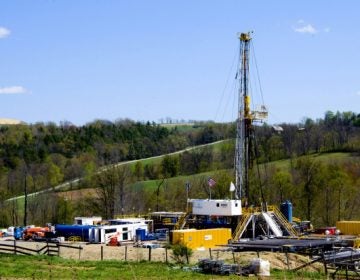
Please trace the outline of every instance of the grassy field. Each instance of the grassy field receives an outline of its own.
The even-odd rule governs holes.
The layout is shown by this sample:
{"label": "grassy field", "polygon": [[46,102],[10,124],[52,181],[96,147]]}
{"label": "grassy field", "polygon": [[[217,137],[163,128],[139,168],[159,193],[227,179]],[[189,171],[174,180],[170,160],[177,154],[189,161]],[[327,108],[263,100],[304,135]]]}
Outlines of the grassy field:
{"label": "grassy field", "polygon": [[[353,156],[349,153],[327,153],[323,154],[315,154],[310,156],[317,160],[325,163],[338,162],[350,161],[355,159],[360,160],[360,158]],[[176,182],[178,184],[184,185],[186,181],[196,180],[196,178],[204,177],[205,178],[213,176],[215,172],[219,174],[223,172],[228,172],[228,170],[217,170],[215,171],[210,171],[192,175],[184,176],[179,176],[171,178],[166,179],[167,183],[171,185]],[[153,180],[141,181],[132,184],[131,188],[138,190],[145,189],[153,193],[157,188],[159,183],[160,185],[161,179],[157,180]],[[267,165],[276,169],[289,170],[291,165],[290,159],[286,159],[267,163]],[[24,203],[23,199],[18,199],[18,209],[22,209]],[[222,143],[218,143],[212,147],[216,150],[219,150]],[[72,191],[81,193],[84,192],[88,192],[87,188],[82,190]],[[156,159],[152,159],[152,161],[156,161],[161,162],[161,157]],[[263,170],[264,164],[260,164],[260,170]]]}
{"label": "grassy field", "polygon": [[[146,262],[131,262],[109,261],[77,261],[45,256],[20,256],[0,254],[0,279],[73,279],[260,279],[257,277],[241,277],[233,275],[229,276],[209,275],[202,274],[183,269],[179,266],[170,266],[164,263]],[[297,273],[285,271],[275,270],[271,272],[271,279],[326,279],[325,275],[320,273],[300,272]]]}
{"label": "grassy field", "polygon": [[[305,157],[310,157],[313,159],[327,164],[335,162],[340,163],[347,161],[354,160],[360,160],[360,156],[355,156],[350,153],[343,153],[340,152],[336,153],[325,153],[313,154]],[[286,159],[282,160],[274,161],[267,164],[275,167],[276,169],[289,170],[291,166],[291,160],[289,159]]]}

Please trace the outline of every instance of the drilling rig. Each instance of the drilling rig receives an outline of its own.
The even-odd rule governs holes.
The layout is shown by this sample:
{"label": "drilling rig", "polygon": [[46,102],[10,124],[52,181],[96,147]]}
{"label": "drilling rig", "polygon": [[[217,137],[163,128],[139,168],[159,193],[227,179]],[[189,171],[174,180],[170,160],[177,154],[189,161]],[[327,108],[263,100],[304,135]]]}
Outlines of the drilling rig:
{"label": "drilling rig", "polygon": [[[294,236],[296,232],[291,225],[277,208],[276,206],[272,206],[268,207],[263,194],[261,183],[260,184],[261,201],[260,205],[256,205],[253,201],[249,201],[250,195],[249,173],[253,165],[254,156],[256,147],[254,141],[255,137],[253,124],[256,122],[262,122],[267,118],[268,114],[266,106],[262,105],[256,110],[250,110],[249,73],[249,69],[250,65],[249,60],[250,56],[251,32],[246,33],[241,33],[238,35],[240,42],[239,64],[238,71],[236,75],[239,81],[238,104],[237,131],[235,154],[235,187],[236,195],[242,202],[242,213],[241,218],[233,234],[233,241],[236,241],[245,236],[254,238],[259,235],[273,235],[277,237],[285,235]],[[250,208],[250,202],[253,204]]]}
{"label": "drilling rig", "polygon": [[[197,228],[212,227],[231,227],[233,230],[232,241],[235,242],[245,237],[255,238],[260,235],[272,235],[279,237],[286,235],[292,236],[297,234],[293,228],[278,209],[274,206],[267,206],[263,193],[261,184],[260,183],[261,205],[256,205],[253,201],[249,201],[250,195],[249,173],[252,167],[255,153],[254,132],[254,123],[264,121],[267,117],[268,113],[265,105],[260,105],[258,109],[254,110],[250,109],[249,59],[250,55],[251,32],[247,33],[242,33],[238,35],[240,41],[239,64],[236,76],[239,82],[238,99],[238,111],[236,125],[237,130],[235,149],[235,199],[193,199],[188,199],[192,210],[181,222],[179,228],[183,228],[187,224],[191,227]],[[216,223],[209,222],[209,217],[216,217]]]}
{"label": "drilling rig", "polygon": [[242,201],[244,207],[248,207],[249,191],[249,171],[252,167],[253,157],[253,122],[266,120],[268,113],[266,107],[262,104],[259,110],[250,111],[249,79],[249,60],[250,52],[251,32],[248,33],[242,33],[239,35],[240,43],[239,68],[236,76],[239,80],[238,108],[237,131],[235,157],[235,180],[236,194]]}

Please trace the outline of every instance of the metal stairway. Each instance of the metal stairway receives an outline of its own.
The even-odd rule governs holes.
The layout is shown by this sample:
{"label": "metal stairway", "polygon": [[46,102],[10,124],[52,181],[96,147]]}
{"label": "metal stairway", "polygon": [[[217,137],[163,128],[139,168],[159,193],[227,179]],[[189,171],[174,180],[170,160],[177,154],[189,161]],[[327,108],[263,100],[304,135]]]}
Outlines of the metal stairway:
{"label": "metal stairway", "polygon": [[237,226],[233,234],[232,239],[234,241],[238,241],[243,234],[249,223],[250,222],[253,215],[252,213],[248,212],[246,213],[245,211],[242,216],[240,221]]}
{"label": "metal stairway", "polygon": [[185,226],[187,222],[188,216],[189,218],[190,213],[189,212],[187,213],[183,214],[185,215],[180,216],[177,222],[174,227],[175,230],[179,230],[184,229]]}
{"label": "metal stairway", "polygon": [[269,206],[269,210],[268,212],[273,214],[280,225],[285,229],[289,236],[294,237],[298,236],[298,234],[297,232],[291,224],[285,217],[281,212],[276,206]]}
{"label": "metal stairway", "polygon": [[271,214],[268,212],[262,212],[262,215],[266,222],[266,223],[276,237],[282,237],[283,235],[283,233],[279,226],[273,218]]}

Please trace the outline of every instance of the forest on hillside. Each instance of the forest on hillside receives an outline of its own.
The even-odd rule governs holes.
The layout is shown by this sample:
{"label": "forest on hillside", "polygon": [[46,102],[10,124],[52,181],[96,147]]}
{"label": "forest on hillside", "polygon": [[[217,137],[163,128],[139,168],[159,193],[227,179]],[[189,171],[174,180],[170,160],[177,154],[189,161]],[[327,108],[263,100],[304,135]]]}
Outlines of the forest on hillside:
{"label": "forest on hillside", "polygon": [[[22,194],[52,188],[61,183],[76,178],[83,178],[78,188],[90,188],[94,190],[92,195],[78,201],[68,201],[54,191],[39,195],[28,202],[28,223],[71,222],[73,215],[101,215],[107,219],[117,214],[144,213],[150,210],[184,210],[186,202],[178,197],[185,197],[184,181],[191,181],[191,196],[196,197],[207,197],[209,190],[206,185],[206,175],[195,177],[191,175],[207,172],[218,181],[212,195],[219,198],[228,196],[228,186],[233,177],[234,147],[235,124],[197,123],[191,126],[175,126],[167,127],[152,123],[141,123],[128,120],[123,120],[116,122],[96,121],[80,127],[69,125],[42,124],[9,126],[0,127],[0,225],[23,224],[23,208],[16,203],[7,203],[5,199]],[[306,119],[302,124],[280,124],[276,127],[263,124],[254,127],[254,143],[257,148],[253,150],[253,157],[260,168],[253,168],[251,199],[255,204],[263,196],[268,202],[277,204],[286,199],[291,199],[296,207],[296,214],[319,224],[332,224],[339,219],[360,218],[356,203],[360,197],[360,165],[359,161],[360,145],[360,115],[352,112],[335,113],[327,111],[323,119],[316,120]],[[101,167],[118,162],[166,154],[192,146],[230,139],[214,147],[210,146],[163,157],[161,161],[144,163],[140,160],[133,165],[113,166],[101,172],[97,172]],[[317,161],[315,155],[335,152],[349,153],[349,159],[345,161]],[[291,168],[281,168],[271,162],[288,159]],[[146,188],[146,180],[153,180],[153,188]]]}

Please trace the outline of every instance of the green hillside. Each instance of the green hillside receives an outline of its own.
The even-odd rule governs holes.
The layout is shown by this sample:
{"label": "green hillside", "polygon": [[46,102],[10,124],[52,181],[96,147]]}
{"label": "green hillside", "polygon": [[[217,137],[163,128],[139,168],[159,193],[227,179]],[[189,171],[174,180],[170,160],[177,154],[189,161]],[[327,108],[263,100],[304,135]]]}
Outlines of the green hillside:
{"label": "green hillside", "polygon": [[[73,215],[100,215],[107,219],[119,214],[146,213],[149,209],[176,210],[186,209],[186,196],[185,183],[190,182],[189,197],[209,197],[218,198],[231,197],[228,184],[235,179],[233,174],[235,141],[235,124],[202,123],[187,125],[172,125],[168,126],[125,120],[115,123],[97,121],[80,127],[45,124],[0,127],[0,221],[3,225],[28,223],[39,224],[71,221]],[[265,124],[254,127],[256,149],[251,150],[252,158],[256,158],[253,170],[250,174],[250,203],[258,205],[262,196],[269,203],[278,204],[289,198],[293,203],[296,215],[323,225],[331,224],[340,219],[360,219],[360,214],[356,202],[360,197],[359,186],[360,116],[350,112],[338,113],[327,112],[324,119],[314,121],[310,119],[301,124],[281,124],[282,132],[275,131],[272,126]],[[27,218],[24,222],[24,192],[28,192]],[[206,182],[210,176],[217,181],[216,188],[209,189]]]}

